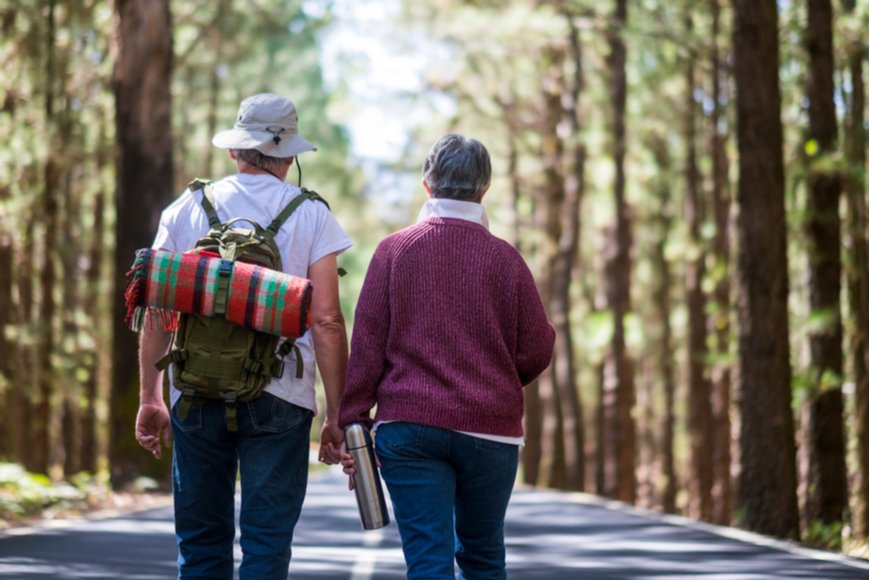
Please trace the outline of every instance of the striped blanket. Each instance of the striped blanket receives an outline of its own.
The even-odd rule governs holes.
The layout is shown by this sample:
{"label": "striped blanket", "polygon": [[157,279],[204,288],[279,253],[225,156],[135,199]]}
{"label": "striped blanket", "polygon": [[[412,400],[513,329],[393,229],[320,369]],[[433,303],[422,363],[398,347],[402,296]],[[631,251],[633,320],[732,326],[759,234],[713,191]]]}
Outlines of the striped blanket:
{"label": "striped blanket", "polygon": [[[307,330],[310,319],[309,309],[312,287],[309,280],[244,262],[230,262],[211,252],[189,253],[177,253],[164,250],[142,249],[137,251],[134,263],[127,275],[125,323],[134,331],[142,328],[147,310],[155,310],[162,318],[163,326],[169,330],[177,327],[178,313],[225,317],[227,321],[260,331],[288,338],[298,338]],[[219,280],[221,270],[229,277],[225,292],[221,296]]]}

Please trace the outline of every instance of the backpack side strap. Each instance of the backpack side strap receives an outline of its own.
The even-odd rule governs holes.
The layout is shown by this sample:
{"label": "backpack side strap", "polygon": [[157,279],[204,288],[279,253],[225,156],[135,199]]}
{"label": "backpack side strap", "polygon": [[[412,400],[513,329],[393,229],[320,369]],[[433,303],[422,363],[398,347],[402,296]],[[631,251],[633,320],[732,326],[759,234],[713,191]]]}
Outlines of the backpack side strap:
{"label": "backpack side strap", "polygon": [[270,236],[275,236],[286,221],[296,210],[301,204],[308,200],[319,201],[325,204],[329,208],[328,203],[317,193],[302,187],[301,193],[292,199],[288,204],[269,225],[266,230]]}
{"label": "backpack side strap", "polygon": [[221,223],[216,211],[212,194],[213,181],[197,178],[188,184],[188,189],[192,192],[202,189],[203,195],[201,203],[208,219],[209,225],[212,229],[219,227]]}

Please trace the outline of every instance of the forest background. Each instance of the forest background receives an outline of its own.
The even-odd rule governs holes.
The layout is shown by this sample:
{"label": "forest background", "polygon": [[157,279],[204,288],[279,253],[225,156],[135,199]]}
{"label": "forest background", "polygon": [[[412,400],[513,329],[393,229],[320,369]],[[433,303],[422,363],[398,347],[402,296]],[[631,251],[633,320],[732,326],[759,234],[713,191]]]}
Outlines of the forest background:
{"label": "forest background", "polygon": [[241,98],[260,91],[291,96],[300,111],[300,131],[320,148],[303,157],[303,183],[326,197],[356,246],[340,258],[342,303],[348,325],[371,252],[383,236],[413,222],[423,198],[419,168],[430,144],[446,132],[462,132],[486,143],[494,161],[493,185],[486,204],[494,231],[520,249],[534,273],[558,335],[550,370],[526,390],[526,437],[520,478],[528,485],[587,491],[654,509],[867,555],[868,428],[867,96],[867,0],[620,0],[378,1],[180,0],[116,1],[0,0],[0,239],[0,462],[0,518],[12,519],[85,497],[94,489],[166,482],[169,469],[136,446],[133,433],[138,391],[136,336],[122,325],[121,291],[135,249],[151,244],[160,210],[195,176],[217,178],[234,170],[227,156],[210,145],[210,136],[231,124]]}

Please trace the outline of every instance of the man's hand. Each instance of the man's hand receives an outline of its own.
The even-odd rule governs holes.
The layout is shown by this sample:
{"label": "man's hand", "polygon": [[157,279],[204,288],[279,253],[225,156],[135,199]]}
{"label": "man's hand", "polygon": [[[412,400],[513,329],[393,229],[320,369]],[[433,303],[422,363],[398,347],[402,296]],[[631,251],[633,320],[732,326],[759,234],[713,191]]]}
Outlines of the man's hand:
{"label": "man's hand", "polygon": [[341,448],[344,441],[344,433],[338,426],[337,421],[326,418],[321,431],[320,440],[319,461],[330,465],[339,463],[342,459]]}
{"label": "man's hand", "polygon": [[137,414],[136,425],[136,438],[140,446],[152,453],[156,459],[160,459],[162,454],[161,442],[165,448],[170,448],[170,422],[169,415],[166,405],[162,401],[158,403],[142,403]]}

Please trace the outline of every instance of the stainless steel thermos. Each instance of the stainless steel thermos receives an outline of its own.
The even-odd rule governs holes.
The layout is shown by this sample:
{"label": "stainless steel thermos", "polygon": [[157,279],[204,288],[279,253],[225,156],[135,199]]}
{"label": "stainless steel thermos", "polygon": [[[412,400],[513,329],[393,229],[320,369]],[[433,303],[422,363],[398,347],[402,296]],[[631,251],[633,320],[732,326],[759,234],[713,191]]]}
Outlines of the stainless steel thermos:
{"label": "stainless steel thermos", "polygon": [[363,530],[371,530],[381,528],[387,525],[390,521],[385,498],[377,466],[372,439],[369,431],[363,424],[355,423],[348,426],[345,430],[345,439],[348,452],[354,459],[356,472],[352,477]]}

